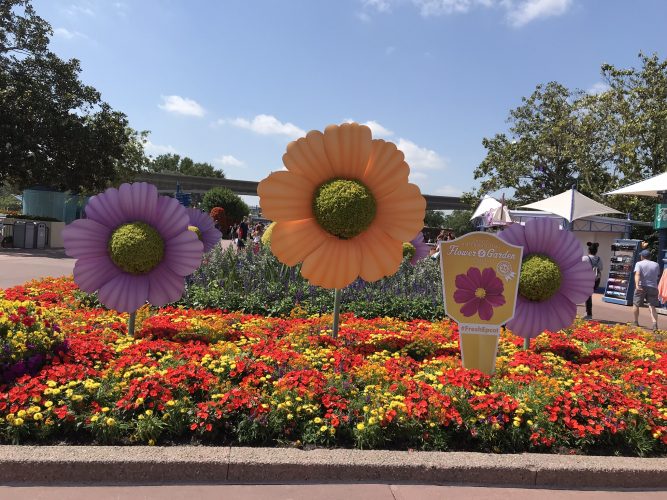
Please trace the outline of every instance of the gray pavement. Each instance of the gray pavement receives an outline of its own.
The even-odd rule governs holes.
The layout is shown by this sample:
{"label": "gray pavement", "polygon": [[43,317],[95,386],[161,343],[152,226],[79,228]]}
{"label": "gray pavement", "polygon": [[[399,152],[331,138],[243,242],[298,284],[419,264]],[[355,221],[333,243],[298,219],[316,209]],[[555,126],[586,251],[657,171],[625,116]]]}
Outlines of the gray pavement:
{"label": "gray pavement", "polygon": [[[216,498],[253,500],[267,498],[302,499],[376,499],[399,500],[432,498],[437,499],[532,499],[535,495],[546,494],[552,498],[631,499],[667,499],[667,459],[651,459],[546,455],[495,455],[475,453],[390,452],[350,450],[303,450],[269,448],[157,447],[58,447],[0,446],[0,500],[15,498],[40,499],[156,499],[165,500],[195,496],[203,500]],[[19,284],[35,278],[71,274],[75,262],[61,250],[31,251],[1,249],[0,254],[0,289]],[[626,323],[632,320],[632,307],[604,303],[598,293],[594,296],[593,319],[609,323]],[[651,324],[646,308],[640,312],[640,324],[646,328]],[[658,320],[667,327],[667,315]],[[579,316],[585,314],[582,306],[578,307]]]}

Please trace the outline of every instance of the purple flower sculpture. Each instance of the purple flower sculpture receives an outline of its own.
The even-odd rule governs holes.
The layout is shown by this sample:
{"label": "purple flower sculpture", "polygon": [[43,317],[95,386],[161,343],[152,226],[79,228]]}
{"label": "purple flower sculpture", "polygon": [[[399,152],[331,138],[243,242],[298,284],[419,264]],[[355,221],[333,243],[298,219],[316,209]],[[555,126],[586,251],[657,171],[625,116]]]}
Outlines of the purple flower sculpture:
{"label": "purple flower sculpture", "polygon": [[425,243],[423,233],[420,231],[409,243],[415,248],[415,252],[410,261],[411,264],[414,265],[420,260],[424,258],[429,256],[430,252],[429,246]]}
{"label": "purple flower sculpture", "polygon": [[194,272],[200,264],[203,252],[203,245],[194,232],[189,230],[189,217],[184,207],[175,199],[158,195],[157,188],[149,183],[122,184],[119,189],[111,188],[91,198],[86,208],[87,219],[76,220],[63,230],[64,245],[67,255],[78,259],[74,268],[74,280],[82,290],[90,293],[98,291],[100,302],[120,312],[134,312],[147,301],[158,307],[179,299],[183,293],[185,277]]}
{"label": "purple flower sculpture", "polygon": [[468,317],[478,314],[481,320],[487,321],[491,319],[493,315],[493,308],[504,305],[506,301],[503,294],[504,290],[504,284],[492,268],[486,268],[481,272],[479,268],[471,267],[466,274],[460,274],[456,276],[455,281],[456,289],[453,297],[456,303],[464,304],[459,311],[465,316]]}
{"label": "purple flower sculpture", "polygon": [[529,339],[537,336],[545,330],[556,331],[571,325],[576,315],[576,304],[584,301],[593,291],[594,277],[590,264],[581,260],[582,251],[581,244],[571,232],[559,229],[557,220],[540,218],[529,220],[525,225],[515,224],[502,231],[498,236],[508,243],[523,247],[523,258],[515,316],[506,326],[517,335]]}
{"label": "purple flower sculpture", "polygon": [[212,249],[221,239],[221,233],[215,226],[214,220],[210,216],[210,215],[195,208],[187,208],[186,210],[189,217],[189,229],[197,234],[198,237],[202,242],[204,246],[204,253],[206,253]]}

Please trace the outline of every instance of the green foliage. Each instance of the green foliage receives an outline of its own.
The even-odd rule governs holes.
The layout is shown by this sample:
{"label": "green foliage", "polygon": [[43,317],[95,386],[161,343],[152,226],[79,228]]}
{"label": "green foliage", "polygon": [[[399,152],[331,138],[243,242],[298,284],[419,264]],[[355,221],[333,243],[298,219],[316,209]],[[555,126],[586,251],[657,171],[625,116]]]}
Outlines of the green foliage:
{"label": "green foliage", "polygon": [[237,195],[228,189],[219,187],[212,189],[205,194],[202,201],[201,209],[206,212],[210,213],[213,208],[220,207],[224,209],[227,216],[232,222],[239,222],[245,216],[249,215],[249,208],[245,202]]}
{"label": "green foliage", "polygon": [[434,228],[443,228],[447,227],[445,224],[445,217],[441,211],[427,210],[425,213],[424,222],[424,226]]}
{"label": "green foliage", "polygon": [[276,223],[274,222],[273,222],[267,226],[263,233],[261,237],[261,241],[262,245],[263,245],[270,250],[271,246],[271,235]]}
{"label": "green foliage", "polygon": [[61,220],[56,218],[45,216],[39,216],[27,214],[20,214],[8,213],[7,215],[13,219],[28,220],[51,222],[61,222]]}
{"label": "green foliage", "polygon": [[410,243],[407,242],[403,243],[403,258],[408,260],[413,258],[416,252],[416,251],[415,247]]}
{"label": "green foliage", "polygon": [[519,285],[519,294],[530,300],[540,302],[546,300],[554,295],[560,287],[562,275],[558,266],[551,258],[537,254],[533,254],[525,258],[522,263]]}
{"label": "green foliage", "polygon": [[148,171],[160,173],[158,172],[180,173],[184,175],[218,178],[224,178],[226,174],[221,170],[215,169],[214,165],[204,162],[195,162],[187,156],[182,158],[178,154],[164,154],[156,157],[148,162],[147,167]]}
{"label": "green foliage", "polygon": [[641,68],[620,69],[608,64],[602,65],[601,72],[608,89],[598,94],[591,94],[578,90],[571,90],[556,82],[537,86],[531,96],[522,98],[522,105],[509,112],[509,131],[482,140],[488,155],[474,171],[475,179],[481,180],[480,187],[475,194],[479,199],[484,194],[501,189],[513,189],[515,204],[522,205],[563,192],[575,185],[584,194],[641,220],[650,220],[653,201],[644,197],[602,197],[602,193],[663,172],[667,169],[667,63],[656,55],[649,56],[639,53]]}
{"label": "green foliage", "polygon": [[444,227],[451,229],[456,237],[460,236],[476,230],[470,219],[473,212],[470,210],[455,210],[444,217]]}
{"label": "green foliage", "polygon": [[113,232],[109,241],[109,253],[112,260],[118,267],[131,274],[145,274],[154,268],[162,259],[164,255],[164,242],[157,230],[144,222],[135,222],[122,225]]}
{"label": "green foliage", "polygon": [[317,221],[323,229],[340,238],[348,239],[358,235],[370,225],[375,217],[376,211],[376,204],[372,193],[361,182],[354,180],[335,179],[322,184],[317,190],[313,198],[313,212]]}
{"label": "green foliage", "polygon": [[[206,256],[204,264],[188,279],[185,293],[180,302],[185,306],[199,308],[218,308],[274,316],[288,316],[296,306],[307,314],[333,313],[333,291],[310,285],[300,274],[300,266],[288,267],[281,263],[264,247],[257,255],[249,248],[244,251],[238,252],[231,248],[224,251],[216,248]],[[441,319],[444,315],[438,263],[430,259],[422,259],[414,266],[405,260],[396,274],[373,283],[357,280],[343,290],[342,301],[342,311],[368,318],[390,316],[402,319]]]}
{"label": "green foliage", "polygon": [[0,183],[13,183],[19,190],[36,184],[75,192],[100,190],[113,183],[128,179],[142,168],[144,162],[143,147],[144,134],[131,130],[126,116],[102,101],[99,92],[79,80],[80,64],[77,59],[63,60],[48,50],[49,39],[52,34],[51,26],[36,14],[29,0],[8,0],[0,4],[0,135],[4,144],[0,151]]}

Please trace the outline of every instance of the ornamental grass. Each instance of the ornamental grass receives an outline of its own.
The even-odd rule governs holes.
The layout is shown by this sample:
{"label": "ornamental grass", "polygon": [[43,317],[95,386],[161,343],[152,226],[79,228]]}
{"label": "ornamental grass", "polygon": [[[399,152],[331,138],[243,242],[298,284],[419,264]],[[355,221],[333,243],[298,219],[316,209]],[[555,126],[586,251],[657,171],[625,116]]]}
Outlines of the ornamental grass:
{"label": "ornamental grass", "polygon": [[535,452],[664,456],[667,451],[667,361],[665,340],[639,329],[581,321],[562,331],[544,333],[531,340],[529,351],[521,348],[524,340],[504,331],[500,338],[496,374],[492,377],[460,367],[457,325],[447,320],[362,319],[349,314],[343,315],[338,339],[330,337],[331,316],[309,316],[296,307],[289,316],[273,318],[250,314],[171,307],[137,311],[137,339],[126,336],[126,315],[91,305],[70,279],[50,279],[0,291],[0,327],[2,332],[23,330],[30,317],[42,335],[65,347],[50,349],[39,369],[0,384],[0,442],[28,444],[82,443],[87,444],[187,444],[334,447],[377,449],[461,450],[488,452]]}

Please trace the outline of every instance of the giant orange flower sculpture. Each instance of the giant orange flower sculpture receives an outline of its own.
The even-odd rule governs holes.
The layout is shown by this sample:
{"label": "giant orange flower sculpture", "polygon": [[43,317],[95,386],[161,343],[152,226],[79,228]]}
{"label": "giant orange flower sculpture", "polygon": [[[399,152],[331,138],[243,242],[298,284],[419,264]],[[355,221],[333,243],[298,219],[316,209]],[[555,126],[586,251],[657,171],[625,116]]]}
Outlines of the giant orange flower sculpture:
{"label": "giant orange flower sculpture", "polygon": [[311,284],[329,288],[343,288],[358,277],[370,282],[394,274],[402,261],[402,245],[422,229],[426,203],[417,186],[408,182],[409,168],[401,151],[391,142],[373,140],[368,127],[354,123],[328,126],[324,132],[314,131],[288,145],[282,160],[287,170],[275,172],[259,183],[258,192],[263,215],[276,222],[271,239],[271,250],[280,261],[290,266],[303,262],[301,273]]}

